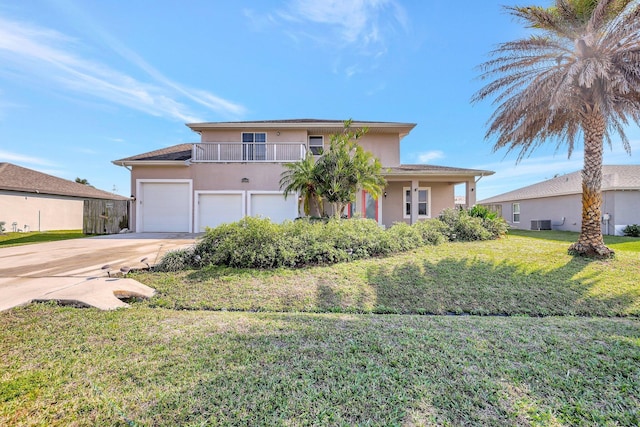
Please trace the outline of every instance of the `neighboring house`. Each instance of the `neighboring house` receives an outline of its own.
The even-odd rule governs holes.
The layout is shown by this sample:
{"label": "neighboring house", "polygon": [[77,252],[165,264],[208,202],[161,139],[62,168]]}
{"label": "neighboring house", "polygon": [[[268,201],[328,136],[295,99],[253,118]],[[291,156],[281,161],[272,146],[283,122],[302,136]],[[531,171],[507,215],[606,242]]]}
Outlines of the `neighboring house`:
{"label": "neighboring house", "polygon": [[[556,177],[552,179],[479,201],[478,203],[501,213],[502,217],[514,228],[523,229],[550,229],[580,232],[582,207],[582,182],[581,171],[568,174]],[[640,224],[640,165],[604,165],[602,169],[602,226],[603,234],[613,234],[622,235],[622,229],[628,224]]]}
{"label": "neighboring house", "polygon": [[[89,225],[97,228],[94,233],[109,232],[109,217],[114,218],[113,211],[124,204],[124,215],[126,216],[128,199],[90,186],[70,181],[8,163],[0,163],[0,220],[5,222],[4,228],[8,231],[18,231],[83,230]],[[124,219],[121,214],[114,226],[119,227]],[[94,207],[100,206],[99,213]],[[119,228],[110,232],[119,232]]]}
{"label": "neighboring house", "polygon": [[[330,136],[344,129],[342,121],[330,120],[298,119],[294,120],[200,123],[186,125],[202,137],[199,143],[181,144],[113,161],[117,165],[128,168],[131,172],[132,197],[136,199],[132,219],[137,232],[170,231],[202,232],[205,228],[238,220],[247,215],[260,215],[278,222],[299,217],[297,195],[291,195],[285,200],[279,185],[284,163],[300,161],[308,151],[318,155],[329,146]],[[353,121],[352,128],[368,127],[369,132],[357,141],[362,147],[380,159],[388,184],[382,197],[375,201],[365,191],[359,194],[349,213],[377,220],[381,225],[390,226],[395,222],[413,223],[419,220],[436,216],[444,209],[454,207],[454,185],[465,184],[467,206],[475,203],[475,184],[478,177],[490,175],[495,172],[428,165],[400,165],[400,142],[416,125],[408,123],[374,122]]]}

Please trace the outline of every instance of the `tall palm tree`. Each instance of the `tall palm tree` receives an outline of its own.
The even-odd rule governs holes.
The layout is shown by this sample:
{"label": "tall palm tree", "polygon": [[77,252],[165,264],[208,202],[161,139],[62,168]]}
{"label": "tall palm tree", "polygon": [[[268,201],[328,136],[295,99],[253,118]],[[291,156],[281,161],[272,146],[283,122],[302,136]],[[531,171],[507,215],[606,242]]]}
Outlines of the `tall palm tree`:
{"label": "tall palm tree", "polygon": [[303,160],[299,162],[284,164],[285,170],[281,175],[280,184],[280,189],[284,189],[284,197],[287,198],[290,193],[299,194],[298,213],[302,207],[305,215],[310,217],[312,205],[318,214],[322,216],[323,208],[322,197],[318,194],[317,187],[317,174],[314,157],[311,152],[307,152],[307,154]]}
{"label": "tall palm tree", "polygon": [[511,151],[519,151],[518,162],[550,138],[554,138],[558,148],[566,146],[570,157],[578,138],[582,136],[584,143],[584,164],[582,174],[582,221],[580,237],[569,249],[569,253],[598,257],[609,257],[614,253],[604,244],[601,227],[601,193],[603,144],[605,140],[611,146],[611,134],[618,134],[626,151],[630,154],[630,144],[623,128],[631,121],[640,124],[640,0],[556,0],[554,8],[528,7],[506,7],[507,11],[527,23],[537,33],[529,38],[500,44],[492,53],[494,58],[481,65],[482,79],[494,79],[474,95],[472,101],[477,102],[493,96],[496,109],[490,119],[486,138],[496,137],[494,151],[504,147]]}

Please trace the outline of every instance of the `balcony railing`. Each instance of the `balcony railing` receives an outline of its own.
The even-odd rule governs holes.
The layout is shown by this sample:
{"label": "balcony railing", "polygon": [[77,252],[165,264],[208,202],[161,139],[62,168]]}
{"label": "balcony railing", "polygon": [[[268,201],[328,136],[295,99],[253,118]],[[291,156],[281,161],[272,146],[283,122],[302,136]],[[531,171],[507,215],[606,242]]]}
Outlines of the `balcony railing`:
{"label": "balcony railing", "polygon": [[304,143],[244,143],[222,142],[201,142],[193,145],[192,152],[192,162],[293,162],[298,161],[304,158],[306,154],[306,147]]}

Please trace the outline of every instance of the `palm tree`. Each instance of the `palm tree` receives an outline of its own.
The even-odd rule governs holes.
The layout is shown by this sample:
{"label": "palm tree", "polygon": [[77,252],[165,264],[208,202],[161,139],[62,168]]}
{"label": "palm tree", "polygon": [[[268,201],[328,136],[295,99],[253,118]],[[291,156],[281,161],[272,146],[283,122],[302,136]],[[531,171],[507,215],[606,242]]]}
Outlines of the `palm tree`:
{"label": "palm tree", "polygon": [[538,33],[529,38],[501,44],[492,52],[493,58],[481,65],[482,79],[494,79],[474,95],[472,101],[477,102],[493,96],[496,109],[490,119],[486,138],[497,137],[493,150],[505,147],[510,151],[519,151],[518,162],[550,138],[555,138],[557,149],[565,145],[570,157],[578,138],[582,136],[584,143],[584,164],[582,174],[582,221],[580,237],[569,249],[569,253],[598,257],[610,257],[614,252],[604,245],[601,227],[603,141],[611,146],[611,134],[618,134],[625,149],[630,154],[630,144],[623,128],[631,121],[640,124],[640,2],[636,0],[556,0],[554,8],[528,7],[506,7],[508,12],[521,19]]}
{"label": "palm tree", "polygon": [[298,205],[298,213],[302,205],[305,216],[310,216],[312,204],[319,216],[323,214],[323,207],[322,198],[317,191],[317,184],[315,160],[312,152],[307,152],[306,158],[299,162],[284,164],[285,170],[281,175],[280,184],[280,189],[284,189],[284,194],[285,200],[290,193],[300,194]]}
{"label": "palm tree", "polygon": [[355,201],[358,189],[366,190],[375,200],[381,195],[387,182],[382,175],[382,167],[380,161],[371,153],[363,149],[356,141],[367,133],[367,129],[350,130],[351,120],[347,120],[343,132],[332,135],[330,147],[318,161],[316,165],[317,173],[317,185],[318,191],[332,206],[334,216],[341,217],[347,205]]}

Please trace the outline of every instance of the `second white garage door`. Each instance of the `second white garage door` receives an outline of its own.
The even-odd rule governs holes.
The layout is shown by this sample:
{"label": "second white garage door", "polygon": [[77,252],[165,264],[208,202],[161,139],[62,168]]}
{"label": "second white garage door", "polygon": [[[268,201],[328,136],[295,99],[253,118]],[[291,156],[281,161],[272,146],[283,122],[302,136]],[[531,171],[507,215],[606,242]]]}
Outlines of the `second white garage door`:
{"label": "second white garage door", "polygon": [[249,214],[253,216],[261,216],[266,218],[270,218],[273,223],[280,223],[288,219],[294,219],[298,216],[297,209],[297,205],[298,201],[296,195],[290,195],[285,201],[283,194],[279,192],[269,192],[265,193],[255,192],[249,192],[248,196],[249,200]]}
{"label": "second white garage door", "polygon": [[197,197],[198,229],[200,232],[204,232],[207,226],[213,228],[221,224],[235,222],[243,218],[245,214],[244,196],[244,192],[230,192],[228,193],[199,193]]}

